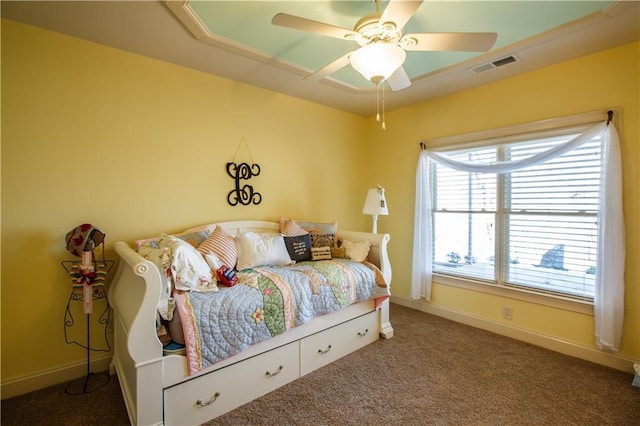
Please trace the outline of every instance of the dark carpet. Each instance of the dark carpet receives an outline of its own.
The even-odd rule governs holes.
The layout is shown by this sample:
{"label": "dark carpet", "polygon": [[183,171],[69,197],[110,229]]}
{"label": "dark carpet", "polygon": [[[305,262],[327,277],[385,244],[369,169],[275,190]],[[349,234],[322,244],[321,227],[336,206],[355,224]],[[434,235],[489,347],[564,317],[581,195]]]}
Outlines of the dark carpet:
{"label": "dark carpet", "polygon": [[[505,337],[396,305],[391,305],[391,319],[396,335],[391,339],[378,341],[364,348],[206,424],[211,425],[534,425],[640,425],[640,389],[631,386],[633,375],[570,357]],[[128,421],[116,376],[100,390],[85,395],[69,396],[61,385],[2,401],[2,425],[126,425]]]}

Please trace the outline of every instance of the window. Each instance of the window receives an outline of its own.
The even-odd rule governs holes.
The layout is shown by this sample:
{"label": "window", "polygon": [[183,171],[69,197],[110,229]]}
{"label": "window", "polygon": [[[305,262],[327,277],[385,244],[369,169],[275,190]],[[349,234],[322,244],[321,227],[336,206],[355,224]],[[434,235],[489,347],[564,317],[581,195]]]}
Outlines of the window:
{"label": "window", "polygon": [[[435,273],[512,287],[588,300],[592,300],[594,295],[598,233],[597,221],[601,172],[602,137],[598,136],[574,149],[544,163],[503,174],[461,172],[432,160],[430,171],[433,239],[432,266]],[[543,135],[505,138],[497,145],[487,146],[480,143],[468,148],[445,152],[447,157],[462,162],[484,164],[525,159],[563,144],[580,134],[585,128],[574,128],[548,131]]]}

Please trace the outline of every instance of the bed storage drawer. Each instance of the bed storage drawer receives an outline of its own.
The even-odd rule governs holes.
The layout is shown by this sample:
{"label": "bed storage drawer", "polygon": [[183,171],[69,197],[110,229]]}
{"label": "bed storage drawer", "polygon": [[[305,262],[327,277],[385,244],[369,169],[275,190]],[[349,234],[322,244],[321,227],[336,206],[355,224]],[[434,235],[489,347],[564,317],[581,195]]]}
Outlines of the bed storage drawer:
{"label": "bed storage drawer", "polygon": [[374,311],[339,325],[305,338],[300,341],[300,374],[304,375],[336,360],[337,359],[350,353],[373,342],[379,338],[378,327],[378,312]]}
{"label": "bed storage drawer", "polygon": [[202,424],[208,420],[223,414],[294,380],[299,377],[299,359],[298,342],[294,342],[272,350],[239,363],[232,365],[164,390],[164,420],[166,425]]}

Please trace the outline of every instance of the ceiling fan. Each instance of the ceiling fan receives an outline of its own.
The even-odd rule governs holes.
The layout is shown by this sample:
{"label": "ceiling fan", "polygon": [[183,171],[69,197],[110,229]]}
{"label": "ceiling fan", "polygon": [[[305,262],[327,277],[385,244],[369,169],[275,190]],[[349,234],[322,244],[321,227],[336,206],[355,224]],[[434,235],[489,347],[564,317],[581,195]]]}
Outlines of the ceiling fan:
{"label": "ceiling fan", "polygon": [[495,44],[497,33],[425,33],[403,34],[403,28],[424,1],[422,0],[390,0],[384,11],[380,12],[380,0],[371,0],[375,2],[376,11],[363,17],[357,22],[352,30],[284,13],[278,13],[272,19],[272,24],[355,42],[359,47],[309,75],[307,79],[319,80],[350,64],[367,79],[377,85],[385,81],[394,92],[410,86],[411,82],[402,65],[406,57],[406,51],[488,51]]}

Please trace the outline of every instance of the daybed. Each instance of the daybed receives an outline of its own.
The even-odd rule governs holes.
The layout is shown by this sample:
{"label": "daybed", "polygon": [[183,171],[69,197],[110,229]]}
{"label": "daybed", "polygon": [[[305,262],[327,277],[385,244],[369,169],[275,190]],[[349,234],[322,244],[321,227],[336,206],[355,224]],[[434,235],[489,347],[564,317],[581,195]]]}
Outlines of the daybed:
{"label": "daybed", "polygon": [[[138,425],[200,424],[240,406],[366,345],[381,337],[390,338],[394,334],[389,320],[388,301],[387,297],[360,301],[352,298],[344,308],[303,321],[298,318],[286,330],[250,346],[239,348],[239,352],[227,358],[200,365],[201,369],[194,368],[190,357],[165,353],[157,334],[158,310],[167,274],[125,242],[116,242],[115,249],[120,258],[119,266],[109,291],[109,301],[114,311],[114,352],[111,371],[117,374],[131,423]],[[339,230],[336,237],[341,241],[346,240],[351,243],[370,241],[370,249],[365,264],[387,283],[386,292],[391,281],[391,269],[387,253],[388,235]],[[205,227],[209,232],[218,227],[230,235],[239,235],[243,232],[264,233],[277,233],[281,231],[281,223],[261,221],[235,221],[210,224]],[[233,287],[223,287],[209,296],[214,298],[221,297],[225,291],[243,287],[241,283]],[[315,262],[300,262],[294,266],[311,268]],[[258,269],[269,274],[271,269],[265,267],[249,271],[255,275]],[[339,260],[326,262],[340,265]],[[194,297],[196,292],[183,292]]]}

